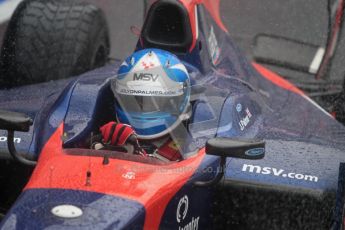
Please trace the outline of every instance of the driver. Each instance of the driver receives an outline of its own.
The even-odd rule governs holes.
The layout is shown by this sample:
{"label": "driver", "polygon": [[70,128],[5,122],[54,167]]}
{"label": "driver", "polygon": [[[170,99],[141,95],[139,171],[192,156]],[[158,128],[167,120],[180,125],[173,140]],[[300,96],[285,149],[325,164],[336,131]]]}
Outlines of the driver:
{"label": "driver", "polygon": [[155,49],[146,49],[136,52],[125,60],[120,67],[117,76],[111,80],[111,89],[115,98],[115,106],[116,120],[103,125],[100,129],[102,137],[102,148],[107,147],[122,147],[128,152],[145,156],[151,155],[165,161],[177,161],[182,159],[182,155],[179,150],[177,141],[170,136],[171,132],[181,126],[183,122],[190,118],[190,78],[186,68],[176,56],[166,51]]}

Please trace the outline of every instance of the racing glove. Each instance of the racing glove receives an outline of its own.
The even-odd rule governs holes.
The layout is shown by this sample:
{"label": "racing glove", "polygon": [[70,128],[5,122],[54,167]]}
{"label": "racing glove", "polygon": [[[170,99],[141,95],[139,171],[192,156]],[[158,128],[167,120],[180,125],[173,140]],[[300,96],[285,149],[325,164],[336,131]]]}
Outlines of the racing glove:
{"label": "racing glove", "polygon": [[103,139],[103,143],[114,146],[123,146],[130,145],[134,147],[134,151],[133,149],[134,154],[137,154],[145,156],[147,155],[144,149],[142,149],[140,145],[136,134],[134,130],[130,125],[119,123],[112,121],[102,126],[100,129],[101,134]]}

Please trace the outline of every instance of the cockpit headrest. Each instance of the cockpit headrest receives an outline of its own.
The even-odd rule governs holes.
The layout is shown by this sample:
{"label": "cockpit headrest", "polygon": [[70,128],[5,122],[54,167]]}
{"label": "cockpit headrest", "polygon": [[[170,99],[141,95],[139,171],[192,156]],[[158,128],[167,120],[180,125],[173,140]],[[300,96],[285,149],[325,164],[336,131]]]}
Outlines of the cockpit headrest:
{"label": "cockpit headrest", "polygon": [[161,0],[154,3],[151,7],[148,13],[143,27],[141,36],[141,40],[145,48],[158,48],[166,50],[175,53],[186,53],[189,49],[192,44],[193,38],[191,26],[188,13],[186,9],[181,2],[174,0]]}

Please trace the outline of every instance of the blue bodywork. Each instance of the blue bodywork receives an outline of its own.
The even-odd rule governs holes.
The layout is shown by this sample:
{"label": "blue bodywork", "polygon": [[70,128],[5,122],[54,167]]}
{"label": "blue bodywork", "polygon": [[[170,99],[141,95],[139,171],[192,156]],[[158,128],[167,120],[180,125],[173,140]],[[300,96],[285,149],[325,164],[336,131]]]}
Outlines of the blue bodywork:
{"label": "blue bodywork", "polygon": [[[83,228],[94,229],[142,229],[145,218],[145,210],[143,206],[137,202],[103,194],[82,191],[64,190],[52,189],[48,190],[44,189],[32,189],[24,192],[21,196],[26,198],[22,200],[21,205],[13,208],[12,211],[13,214],[8,214],[7,219],[2,225],[0,229],[43,229],[48,227],[52,228],[67,229]],[[51,209],[61,203],[79,206],[83,211],[83,215],[78,219],[64,219],[51,215]],[[107,209],[103,209],[106,205]]]}

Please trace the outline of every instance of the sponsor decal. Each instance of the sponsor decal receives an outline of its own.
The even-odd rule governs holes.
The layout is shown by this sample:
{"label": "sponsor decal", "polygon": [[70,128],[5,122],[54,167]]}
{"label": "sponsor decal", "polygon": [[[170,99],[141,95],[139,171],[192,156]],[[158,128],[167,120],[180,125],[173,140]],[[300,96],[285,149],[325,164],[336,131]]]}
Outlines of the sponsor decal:
{"label": "sponsor decal", "polygon": [[151,62],[147,63],[145,61],[141,61],[143,62],[141,63],[145,70],[146,69],[155,67],[155,64]]}
{"label": "sponsor decal", "polygon": [[242,110],[242,106],[239,102],[236,106],[236,110],[237,112],[241,112]]}
{"label": "sponsor decal", "polygon": [[[179,224],[182,224],[182,222],[186,217],[188,212],[189,204],[189,200],[187,195],[184,195],[180,200],[177,207],[176,215],[176,219]],[[197,230],[200,217],[192,217],[192,220],[190,221],[186,224],[181,227],[182,226],[179,226],[179,230]]]}
{"label": "sponsor decal", "polygon": [[214,32],[214,28],[212,26],[210,29],[210,34],[208,40],[210,56],[211,56],[212,63],[215,65],[218,63],[220,55],[220,49]]}
{"label": "sponsor decal", "polygon": [[138,80],[145,81],[149,81],[156,82],[157,78],[158,80],[159,75],[157,73],[156,75],[149,73],[134,73],[133,77],[133,81],[140,81]]}
{"label": "sponsor decal", "polygon": [[247,150],[245,153],[245,155],[250,156],[258,156],[264,154],[265,150],[264,148],[255,148],[253,149]]}
{"label": "sponsor decal", "polygon": [[179,230],[196,230],[198,229],[198,225],[199,219],[201,217],[197,217],[195,218],[193,217],[191,221],[183,227],[180,227],[179,225]]}
{"label": "sponsor decal", "polygon": [[239,123],[240,129],[242,132],[249,123],[252,116],[252,115],[249,109],[247,108],[246,107],[245,113],[245,117],[240,120]]}
{"label": "sponsor decal", "polygon": [[176,215],[176,219],[179,224],[182,220],[184,220],[187,214],[188,210],[189,200],[187,195],[183,196],[180,200],[178,204]]}
{"label": "sponsor decal", "polygon": [[121,176],[126,179],[131,180],[135,179],[135,172],[132,172],[130,171],[125,173]]}
{"label": "sponsor decal", "polygon": [[300,180],[312,182],[318,182],[318,178],[317,176],[301,174],[302,173],[288,172],[287,172],[283,169],[279,169],[272,167],[264,167],[256,165],[247,164],[243,164],[242,169],[243,172],[256,173],[256,174],[269,175],[274,175],[272,176],[287,178],[287,179]]}
{"label": "sponsor decal", "polygon": [[184,85],[183,83],[175,82],[165,82],[158,76],[160,75],[145,74],[134,74],[129,81],[126,79],[123,81],[118,81],[114,86],[117,93],[121,94],[137,96],[178,96],[183,95]]}
{"label": "sponsor decal", "polygon": [[[5,136],[0,136],[0,142],[7,142],[7,137]],[[14,138],[14,143],[19,143],[17,144],[21,143],[21,138]]]}
{"label": "sponsor decal", "polygon": [[121,89],[120,92],[121,94],[132,95],[136,95],[141,96],[145,95],[156,96],[177,96],[181,94],[180,92],[172,91],[154,90],[139,90],[125,89]]}

